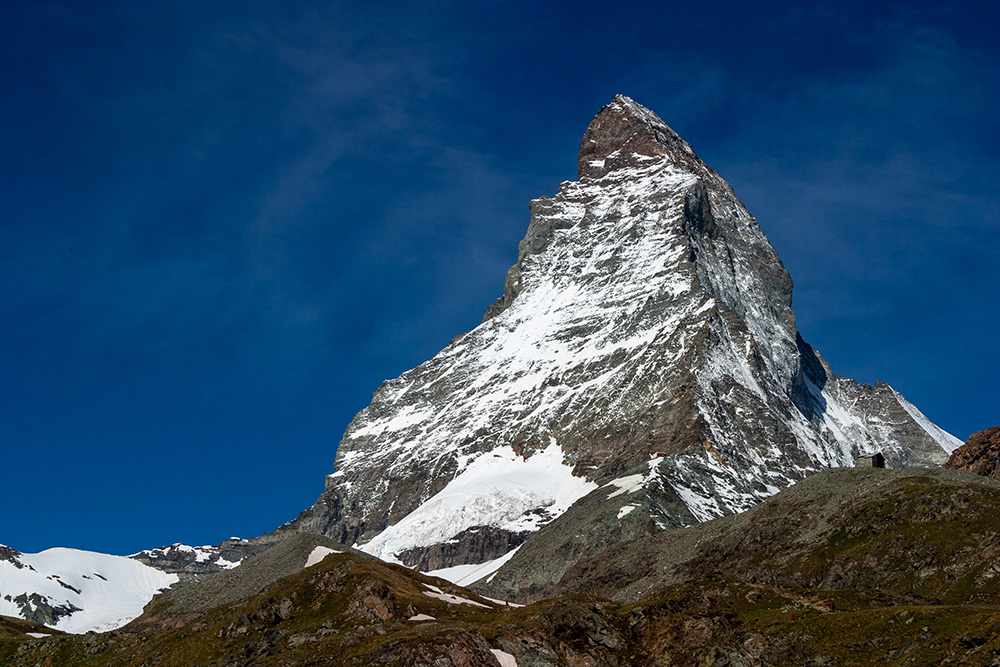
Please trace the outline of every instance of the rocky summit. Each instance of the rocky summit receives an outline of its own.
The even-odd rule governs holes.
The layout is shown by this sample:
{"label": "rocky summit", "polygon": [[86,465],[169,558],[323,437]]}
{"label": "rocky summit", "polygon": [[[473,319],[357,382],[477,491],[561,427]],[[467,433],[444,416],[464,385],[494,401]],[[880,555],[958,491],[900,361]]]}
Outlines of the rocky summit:
{"label": "rocky summit", "polygon": [[960,442],[934,425],[888,384],[869,386],[836,376],[822,357],[798,335],[792,310],[792,281],[770,243],[727,182],[701,161],[692,148],[653,112],[620,95],[594,117],[581,140],[578,181],[562,183],[557,194],[530,202],[530,223],[501,295],[477,328],[456,338],[434,358],[382,385],[348,427],[339,446],[334,469],[318,502],[280,530],[320,533],[384,559],[470,581],[485,577],[494,593],[527,600],[541,580],[557,581],[573,561],[623,539],[741,512],[819,469],[854,465],[858,456],[882,452],[890,467],[942,464]]}

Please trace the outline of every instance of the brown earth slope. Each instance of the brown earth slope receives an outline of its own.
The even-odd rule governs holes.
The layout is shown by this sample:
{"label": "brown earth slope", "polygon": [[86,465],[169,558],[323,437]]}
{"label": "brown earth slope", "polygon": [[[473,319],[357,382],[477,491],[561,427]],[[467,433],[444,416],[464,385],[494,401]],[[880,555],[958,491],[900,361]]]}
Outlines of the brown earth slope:
{"label": "brown earth slope", "polygon": [[[166,597],[151,604],[145,617],[121,630],[102,635],[0,640],[0,665],[356,665],[499,666],[513,659],[519,667],[629,665],[1000,665],[1000,483],[959,470],[840,470],[818,473],[744,514],[628,542],[574,568],[562,582],[563,595],[522,608],[510,607],[408,569],[354,553],[330,554],[320,563],[274,581],[256,593],[208,609],[203,601],[223,590],[217,583],[185,601]],[[278,557],[247,568],[245,576],[263,582],[261,571],[280,567],[306,555],[307,547],[298,545]],[[226,586],[247,586],[232,573]]]}

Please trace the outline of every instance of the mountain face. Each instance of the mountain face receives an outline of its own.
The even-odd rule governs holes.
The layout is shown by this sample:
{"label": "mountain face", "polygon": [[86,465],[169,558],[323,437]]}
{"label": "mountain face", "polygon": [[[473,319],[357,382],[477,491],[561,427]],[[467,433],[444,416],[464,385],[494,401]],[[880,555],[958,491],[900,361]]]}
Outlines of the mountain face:
{"label": "mountain face", "polygon": [[653,112],[620,95],[595,116],[581,141],[578,182],[563,182],[557,194],[530,202],[531,220],[501,297],[488,309],[482,325],[456,339],[432,359],[377,388],[370,405],[354,417],[340,443],[333,473],[317,503],[278,531],[316,532],[385,559],[457,576],[476,572],[494,583],[496,593],[531,598],[524,566],[534,562],[533,576],[557,580],[573,560],[621,539],[741,512],[819,469],[853,465],[858,455],[882,451],[890,467],[940,465],[960,442],[932,424],[888,384],[868,386],[838,376],[797,333],[791,308],[792,282],[773,248],[729,185]]}

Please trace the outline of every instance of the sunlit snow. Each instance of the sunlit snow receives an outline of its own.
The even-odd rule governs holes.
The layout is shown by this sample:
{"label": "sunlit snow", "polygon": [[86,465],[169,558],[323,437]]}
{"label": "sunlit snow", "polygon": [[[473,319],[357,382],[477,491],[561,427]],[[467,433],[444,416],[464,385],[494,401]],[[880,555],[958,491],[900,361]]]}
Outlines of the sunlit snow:
{"label": "sunlit snow", "polygon": [[520,548],[520,546],[498,558],[478,564],[466,564],[425,572],[424,574],[441,578],[457,585],[468,586],[487,577],[495,572],[512,558]]}
{"label": "sunlit snow", "polygon": [[423,592],[426,596],[438,599],[450,604],[468,604],[489,609],[489,606],[469,599],[454,595],[445,593],[440,588],[427,584],[423,584],[428,590]]}
{"label": "sunlit snow", "polygon": [[509,447],[501,447],[474,460],[443,489],[403,519],[358,548],[384,560],[392,560],[396,554],[406,549],[439,543],[475,526],[520,527],[536,521],[536,517],[523,517],[526,513],[543,508],[552,516],[558,516],[574,502],[596,488],[596,484],[572,475],[572,468],[563,463],[563,453],[556,443],[526,459],[521,458]]}
{"label": "sunlit snow", "polygon": [[129,558],[67,548],[53,548],[34,554],[20,554],[15,558],[23,567],[19,568],[10,561],[0,560],[0,579],[4,593],[0,600],[0,614],[23,618],[20,607],[12,601],[19,595],[37,593],[52,607],[72,605],[81,609],[63,618],[51,627],[71,633],[102,632],[118,628],[140,615],[144,607],[156,593],[178,581],[177,574],[168,574]]}
{"label": "sunlit snow", "polygon": [[339,554],[344,552],[320,545],[317,545],[310,553],[305,563],[304,567],[307,568],[320,562],[327,556],[331,554]]}

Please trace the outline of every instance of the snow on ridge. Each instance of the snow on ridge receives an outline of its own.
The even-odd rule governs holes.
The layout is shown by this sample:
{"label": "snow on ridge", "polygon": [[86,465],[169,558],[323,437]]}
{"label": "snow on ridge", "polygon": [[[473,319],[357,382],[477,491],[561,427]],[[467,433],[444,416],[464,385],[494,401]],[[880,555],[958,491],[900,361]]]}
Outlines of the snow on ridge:
{"label": "snow on ridge", "polygon": [[440,543],[472,527],[488,525],[511,529],[537,528],[538,515],[524,516],[536,510],[543,509],[550,519],[566,511],[574,502],[598,486],[572,474],[572,467],[563,462],[563,452],[554,441],[548,447],[525,460],[517,455],[511,447],[501,447],[475,458],[441,490],[397,523],[387,528],[367,543],[354,547],[384,560],[394,561],[398,553],[407,549]]}
{"label": "snow on ridge", "polygon": [[[635,334],[623,336],[623,320],[648,318],[646,303],[681,299],[693,288],[694,272],[675,270],[688,251],[676,219],[683,204],[683,190],[695,183],[695,176],[660,162],[642,169],[624,169],[595,186],[566,183],[557,199],[547,200],[553,211],[548,217],[560,219],[555,240],[544,253],[527,256],[521,291],[507,310],[459,338],[432,359],[385,385],[385,407],[363,411],[347,430],[345,442],[357,441],[361,447],[341,446],[335,475],[339,478],[352,467],[366,467],[376,460],[391,460],[412,449],[412,455],[430,461],[502,413],[509,424],[508,433],[540,423],[564,410],[571,399],[601,390],[597,385],[561,386],[552,380],[588,365],[597,365],[623,351],[640,351],[673,331],[687,313],[685,303],[679,301],[677,315],[652,326],[634,326]],[[629,206],[665,189],[673,193],[654,210],[631,214]],[[579,225],[583,217],[618,208],[623,215]],[[430,388],[450,394],[448,400],[428,402],[423,397]],[[581,205],[609,187],[612,192],[599,198],[598,207]],[[589,330],[586,337],[569,335],[579,329]],[[633,243],[621,244],[626,237],[638,237]],[[473,378],[472,384],[462,384],[462,378]]]}
{"label": "snow on ridge", "polygon": [[463,597],[445,593],[438,587],[428,584],[423,584],[428,590],[423,593],[429,597],[435,598],[443,601],[449,604],[467,604],[484,608],[489,609],[489,606]]}
{"label": "snow on ridge", "polygon": [[305,563],[304,568],[307,568],[319,563],[329,555],[332,554],[339,554],[344,552],[320,545],[318,545],[309,554]]}
{"label": "snow on ridge", "polygon": [[601,488],[613,486],[617,489],[607,496],[608,500],[621,495],[634,493],[640,491],[648,484],[657,477],[657,468],[663,460],[663,457],[655,457],[650,459],[647,463],[649,469],[647,473],[643,474],[642,473],[630,475],[614,479],[604,484]]}
{"label": "snow on ridge", "polygon": [[70,605],[81,609],[60,619],[50,627],[78,635],[90,631],[103,632],[118,628],[140,615],[144,607],[156,593],[178,581],[177,574],[168,574],[130,558],[68,548],[53,548],[34,554],[20,554],[17,559],[26,567],[18,568],[9,561],[0,561],[0,579],[3,583],[3,595],[0,599],[0,614],[24,618],[21,608],[7,597],[13,598],[23,594],[38,593],[51,607],[66,607]]}
{"label": "snow on ridge", "polygon": [[[145,556],[152,560],[166,556],[171,555],[171,552],[178,552],[193,555],[195,563],[204,563],[209,561],[218,555],[219,548],[212,545],[204,545],[195,547],[182,543],[178,542],[167,546],[144,550],[127,556],[134,559],[137,556]],[[226,541],[239,540],[242,538],[230,538]]]}
{"label": "snow on ridge", "polygon": [[964,444],[963,442],[943,429],[933,423],[918,409],[894,389],[892,389],[894,396],[901,406],[919,426],[945,450],[949,455],[956,449]]}
{"label": "snow on ridge", "polygon": [[426,575],[440,578],[461,586],[468,586],[490,576],[511,559],[521,547],[520,545],[501,557],[482,563],[460,565],[424,572]]}
{"label": "snow on ridge", "polygon": [[642,474],[635,474],[612,480],[603,486],[615,486],[616,490],[609,494],[606,498],[609,500],[620,495],[634,493],[639,491],[643,488],[646,476]]}
{"label": "snow on ridge", "polygon": [[[454,457],[460,474],[444,490],[360,548],[386,560],[411,547],[437,544],[475,525],[487,524],[521,530],[536,530],[541,524],[527,512],[548,507],[550,517],[557,514],[538,489],[500,487],[496,494],[457,492],[456,482],[475,466],[463,457],[485,462],[502,453],[513,456],[511,445],[535,434],[551,433],[552,426],[603,394],[617,396],[596,420],[616,421],[655,407],[660,397],[633,390],[643,366],[658,358],[661,369],[680,362],[711,309],[726,305],[747,321],[747,331],[720,331],[727,343],[711,351],[696,380],[711,395],[713,378],[727,376],[756,393],[764,404],[783,398],[761,386],[761,381],[789,384],[797,369],[794,335],[777,315],[786,305],[768,295],[767,275],[755,263],[758,249],[774,250],[736,200],[712,199],[717,214],[733,218],[733,233],[748,249],[717,257],[702,248],[697,271],[690,258],[693,243],[684,211],[700,177],[659,157],[633,166],[613,170],[597,179],[561,184],[558,196],[533,201],[533,221],[552,230],[543,250],[523,256],[519,264],[520,290],[508,307],[420,366],[387,383],[347,430],[338,457],[338,474],[379,464],[400,475],[420,463]],[[723,479],[715,491],[743,509],[759,499],[739,487],[735,471],[719,467]],[[722,513],[716,500],[691,492],[686,496],[697,516]],[[638,490],[652,479],[652,472],[625,481],[611,496]],[[767,376],[757,378],[749,358],[761,352]],[[488,442],[477,442],[470,434],[489,433]]]}

